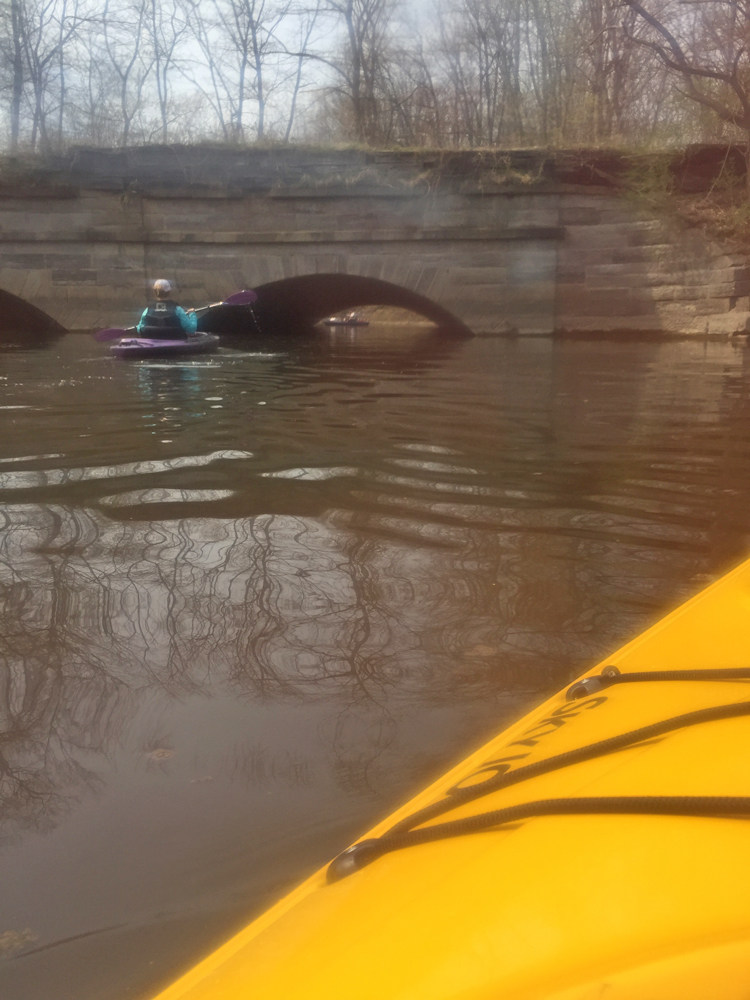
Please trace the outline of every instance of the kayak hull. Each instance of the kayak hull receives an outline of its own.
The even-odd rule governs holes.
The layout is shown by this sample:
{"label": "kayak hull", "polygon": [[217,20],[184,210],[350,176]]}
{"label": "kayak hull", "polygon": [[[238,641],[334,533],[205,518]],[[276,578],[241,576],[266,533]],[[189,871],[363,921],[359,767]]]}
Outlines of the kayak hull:
{"label": "kayak hull", "polygon": [[[750,987],[750,819],[725,815],[599,814],[540,815],[389,851],[332,883],[325,867],[161,993],[158,1000],[289,1000],[303,995],[307,1000],[517,1000],[742,1000]],[[360,839],[378,838],[417,811],[440,802],[447,806],[441,815],[421,821],[423,826],[468,819],[489,811],[558,798],[750,796],[750,680],[720,678],[644,680],[601,686],[597,677],[612,665],[624,674],[750,667],[750,564],[749,560],[583,675],[589,688],[569,685],[482,747]],[[459,803],[456,791],[599,742],[659,724],[661,733],[573,762]],[[731,713],[663,728],[664,721],[730,705]]]}
{"label": "kayak hull", "polygon": [[177,356],[206,353],[216,350],[219,345],[219,337],[215,335],[206,333],[197,333],[180,340],[165,340],[134,337],[126,337],[111,346],[110,351],[112,355],[122,358],[157,357]]}

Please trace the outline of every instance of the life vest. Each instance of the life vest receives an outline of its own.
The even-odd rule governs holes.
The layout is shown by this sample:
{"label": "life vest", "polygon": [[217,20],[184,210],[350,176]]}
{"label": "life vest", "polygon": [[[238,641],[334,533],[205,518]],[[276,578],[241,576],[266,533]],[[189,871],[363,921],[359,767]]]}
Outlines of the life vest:
{"label": "life vest", "polygon": [[146,314],[139,331],[140,336],[149,339],[183,339],[187,336],[176,313],[177,303],[171,300],[159,300],[149,303]]}

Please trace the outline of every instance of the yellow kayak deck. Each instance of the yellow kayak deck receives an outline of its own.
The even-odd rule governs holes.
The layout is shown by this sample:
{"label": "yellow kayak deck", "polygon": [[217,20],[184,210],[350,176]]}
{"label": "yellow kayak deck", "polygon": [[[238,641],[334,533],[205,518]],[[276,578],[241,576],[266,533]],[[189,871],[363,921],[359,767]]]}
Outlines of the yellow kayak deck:
{"label": "yellow kayak deck", "polygon": [[[507,729],[361,838],[386,838],[337,860],[330,874],[321,870],[160,994],[157,1000],[572,1000],[746,1000],[750,997],[750,559],[585,674],[586,683],[570,685]],[[746,677],[719,675],[630,679],[628,674],[744,668]],[[432,811],[406,821],[437,802]],[[423,831],[454,822],[450,829]]]}

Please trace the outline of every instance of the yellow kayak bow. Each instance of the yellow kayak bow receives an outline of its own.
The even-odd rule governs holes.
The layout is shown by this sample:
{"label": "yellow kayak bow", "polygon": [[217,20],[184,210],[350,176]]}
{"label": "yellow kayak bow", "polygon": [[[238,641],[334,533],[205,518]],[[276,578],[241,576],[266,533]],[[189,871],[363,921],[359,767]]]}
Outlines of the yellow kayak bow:
{"label": "yellow kayak bow", "polygon": [[750,560],[703,591],[484,746],[396,812],[159,995],[160,1000],[556,1000],[748,1000],[750,990]]}

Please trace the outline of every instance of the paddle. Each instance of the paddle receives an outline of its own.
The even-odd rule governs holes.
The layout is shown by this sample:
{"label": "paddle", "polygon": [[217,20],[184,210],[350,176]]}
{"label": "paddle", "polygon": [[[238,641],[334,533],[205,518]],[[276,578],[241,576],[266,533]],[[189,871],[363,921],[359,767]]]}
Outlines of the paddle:
{"label": "paddle", "polygon": [[216,305],[249,305],[257,301],[258,297],[256,292],[250,289],[244,290],[235,293]]}
{"label": "paddle", "polygon": [[[252,290],[242,290],[231,295],[224,300],[198,309],[193,312],[201,314],[212,308],[223,305],[250,305],[256,301],[259,296]],[[98,331],[93,338],[100,342],[119,339],[124,337],[136,335],[136,327],[126,328],[109,328]]]}

